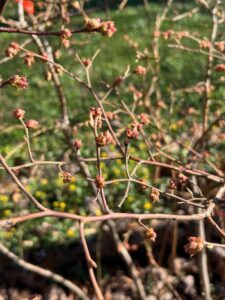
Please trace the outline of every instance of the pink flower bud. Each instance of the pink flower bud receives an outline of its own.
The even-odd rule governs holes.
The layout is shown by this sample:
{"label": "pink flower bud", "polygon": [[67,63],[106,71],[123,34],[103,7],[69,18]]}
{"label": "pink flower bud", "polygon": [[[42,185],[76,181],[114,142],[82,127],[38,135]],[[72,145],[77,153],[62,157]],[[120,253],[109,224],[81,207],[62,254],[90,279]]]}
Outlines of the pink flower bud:
{"label": "pink flower bud", "polygon": [[106,141],[108,145],[109,144],[113,142],[113,137],[109,131],[107,130],[104,134],[104,136],[106,137]]}
{"label": "pink flower bud", "polygon": [[80,140],[75,140],[74,143],[74,147],[77,151],[78,150],[82,147],[82,141]]}
{"label": "pink flower bud", "polygon": [[197,252],[201,252],[204,246],[204,241],[199,237],[189,237],[188,240],[188,242],[184,247],[185,252],[189,254],[191,257],[197,253]]}
{"label": "pink flower bud", "polygon": [[86,58],[82,59],[82,62],[85,67],[88,67],[91,63],[91,59],[87,59]]}
{"label": "pink flower bud", "polygon": [[19,109],[15,109],[13,112],[13,116],[17,119],[22,119],[23,118],[25,114],[25,110],[18,108]]}
{"label": "pink flower bud", "polygon": [[13,87],[24,89],[28,87],[28,82],[26,77],[24,76],[15,75],[11,77],[9,83],[10,81],[11,86],[15,86]]}
{"label": "pink flower bud", "polygon": [[102,35],[110,37],[114,36],[113,35],[117,30],[113,21],[104,21],[106,22],[102,22],[101,25],[100,30]]}
{"label": "pink flower bud", "polygon": [[62,39],[68,39],[72,36],[72,32],[68,29],[63,29],[62,31],[61,29],[60,35]]}
{"label": "pink flower bud", "polygon": [[141,113],[140,118],[141,124],[146,125],[150,123],[150,121],[148,115],[144,113]]}
{"label": "pink flower bud", "polygon": [[101,24],[101,19],[99,18],[90,18],[86,17],[84,21],[85,21],[85,28],[90,31],[95,30],[99,28],[100,28]]}
{"label": "pink flower bud", "polygon": [[139,65],[135,68],[134,73],[140,76],[144,76],[146,73],[146,68],[140,65]]}
{"label": "pink flower bud", "polygon": [[101,117],[102,113],[102,112],[101,108],[97,107],[99,108],[91,107],[90,110],[91,113],[93,117],[94,118],[98,117],[96,116]]}
{"label": "pink flower bud", "polygon": [[96,143],[98,147],[102,147],[106,145],[107,143],[107,139],[103,133],[100,133],[96,138]]}
{"label": "pink flower bud", "polygon": [[160,196],[160,192],[155,188],[152,188],[149,196],[150,201],[154,202],[153,203],[153,204],[158,202],[160,201],[159,196]]}
{"label": "pink flower bud", "polygon": [[6,56],[7,56],[11,58],[15,56],[19,51],[20,50],[20,46],[19,44],[15,42],[11,42],[9,46],[6,50],[5,52]]}
{"label": "pink flower bud", "polygon": [[95,183],[97,188],[103,188],[105,185],[105,181],[103,177],[104,176],[96,176]]}
{"label": "pink flower bud", "polygon": [[36,129],[37,128],[39,124],[38,125],[38,121],[31,119],[32,120],[28,120],[25,124],[28,129]]}
{"label": "pink flower bud", "polygon": [[217,64],[215,68],[216,71],[219,72],[224,72],[225,70],[225,64]]}
{"label": "pink flower bud", "polygon": [[24,59],[24,63],[29,67],[31,67],[33,63],[34,64],[35,63],[34,56],[35,55],[31,52],[28,53],[27,52]]}
{"label": "pink flower bud", "polygon": [[66,183],[70,182],[72,178],[72,174],[69,172],[62,172],[61,175],[62,178],[64,183]]}

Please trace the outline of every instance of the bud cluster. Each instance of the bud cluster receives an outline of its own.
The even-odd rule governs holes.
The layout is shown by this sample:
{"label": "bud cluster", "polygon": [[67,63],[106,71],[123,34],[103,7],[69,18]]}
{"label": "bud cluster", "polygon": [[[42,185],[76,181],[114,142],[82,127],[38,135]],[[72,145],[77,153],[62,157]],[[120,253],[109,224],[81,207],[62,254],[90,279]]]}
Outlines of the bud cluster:
{"label": "bud cluster", "polygon": [[16,55],[17,55],[20,50],[20,46],[19,44],[15,42],[11,42],[8,47],[5,51],[6,56],[12,58]]}
{"label": "bud cluster", "polygon": [[[14,110],[13,113],[14,118],[19,119],[23,119],[26,112],[26,111],[20,108],[18,108]],[[38,126],[39,125],[37,121],[32,119],[25,122],[25,124],[26,128],[31,129],[36,129]]]}
{"label": "bud cluster", "polygon": [[97,107],[98,108],[92,107],[90,109],[90,118],[92,126],[94,124],[94,120],[97,121],[97,127],[100,128],[102,127],[102,112],[101,108]]}
{"label": "bud cluster", "polygon": [[156,188],[152,188],[149,196],[150,201],[152,201],[154,203],[159,202],[160,199],[159,198],[160,193]]}
{"label": "bud cluster", "polygon": [[70,43],[69,39],[71,38],[72,34],[72,33],[69,29],[65,28],[66,29],[62,29],[60,33],[61,41],[63,45],[65,48],[69,48],[70,47]]}
{"label": "bud cluster", "polygon": [[26,77],[24,76],[17,75],[13,75],[9,80],[10,85],[19,89],[19,88],[24,89],[28,87],[28,82]]}
{"label": "bud cluster", "polygon": [[105,178],[104,180],[103,176],[99,175],[97,177],[96,175],[95,183],[97,188],[99,188],[99,189],[104,187],[105,185]]}
{"label": "bud cluster", "polygon": [[139,65],[135,68],[134,73],[139,76],[143,76],[146,75],[146,68],[140,65]]}
{"label": "bud cluster", "polygon": [[218,72],[225,72],[225,64],[218,64],[215,66],[215,70]]}
{"label": "bud cluster", "polygon": [[189,254],[190,256],[191,257],[197,253],[197,252],[201,252],[204,246],[204,241],[199,237],[189,237],[188,240],[188,242],[184,247],[185,252]]}
{"label": "bud cluster", "polygon": [[102,22],[100,18],[92,18],[86,17],[84,21],[85,23],[85,28],[89,31],[95,31],[99,32],[103,35],[105,36],[112,37],[113,35],[117,30],[113,21],[104,21]]}
{"label": "bud cluster", "polygon": [[126,127],[126,136],[130,139],[136,139],[139,135],[141,131],[143,126],[142,124],[133,122],[127,129]]}
{"label": "bud cluster", "polygon": [[76,151],[77,150],[78,151],[82,146],[82,141],[80,140],[75,140],[73,145]]}
{"label": "bud cluster", "polygon": [[109,131],[107,129],[107,131],[103,133],[104,132],[99,133],[99,134],[96,138],[96,143],[98,147],[103,147],[107,145],[107,144],[111,144],[115,142],[114,141],[113,137]]}
{"label": "bud cluster", "polygon": [[69,172],[62,172],[61,175],[62,178],[64,183],[66,183],[70,182],[72,178],[72,174]]}

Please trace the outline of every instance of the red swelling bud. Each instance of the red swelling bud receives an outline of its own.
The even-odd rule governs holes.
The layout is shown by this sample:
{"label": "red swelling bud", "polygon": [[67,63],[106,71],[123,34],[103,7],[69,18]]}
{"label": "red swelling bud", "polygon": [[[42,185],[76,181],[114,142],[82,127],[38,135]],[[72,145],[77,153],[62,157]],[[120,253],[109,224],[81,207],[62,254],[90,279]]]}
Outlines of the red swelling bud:
{"label": "red swelling bud", "polygon": [[62,178],[64,183],[66,183],[70,182],[72,178],[72,174],[69,172],[62,172],[61,175]]}
{"label": "red swelling bud", "polygon": [[18,108],[19,109],[15,109],[13,112],[13,116],[17,119],[22,119],[23,118],[25,114],[25,110]]}
{"label": "red swelling bud", "polygon": [[94,30],[96,30],[100,28],[101,24],[101,19],[99,18],[90,18],[86,17],[84,20],[85,24],[85,28],[91,31]]}
{"label": "red swelling bud", "polygon": [[27,53],[26,53],[24,60],[24,63],[29,67],[31,67],[35,62],[34,58],[34,54],[31,52]]}
{"label": "red swelling bud", "polygon": [[148,115],[144,113],[141,113],[140,118],[140,120],[141,124],[146,125],[150,123],[150,121]]}
{"label": "red swelling bud", "polygon": [[75,140],[74,143],[74,147],[77,151],[78,150],[82,147],[82,141],[80,140]]}
{"label": "red swelling bud", "polygon": [[102,112],[101,108],[96,108],[92,107],[91,106],[90,111],[94,119],[98,116],[100,116],[98,117],[102,116]]}
{"label": "red swelling bud", "polygon": [[13,58],[18,53],[20,49],[20,45],[19,44],[15,42],[11,42],[9,46],[6,50],[5,53],[7,57]]}
{"label": "red swelling bud", "polygon": [[136,123],[132,123],[126,130],[126,134],[129,139],[136,139],[138,137],[143,126],[142,124]]}
{"label": "red swelling bud", "polygon": [[29,129],[36,129],[37,128],[39,124],[38,125],[38,121],[32,119],[28,121],[25,123],[25,126]]}
{"label": "red swelling bud", "polygon": [[60,35],[62,39],[68,39],[72,36],[72,32],[68,29],[62,29],[60,33]]}
{"label": "red swelling bud", "polygon": [[217,64],[215,68],[216,71],[219,72],[224,72],[225,70],[225,64]]}
{"label": "red swelling bud", "polygon": [[150,193],[149,199],[154,203],[159,202],[160,199],[159,198],[160,193],[157,189],[153,188],[152,189]]}
{"label": "red swelling bud", "polygon": [[12,87],[13,85],[14,87],[24,89],[28,87],[28,82],[26,77],[24,76],[15,75],[11,77],[9,81]]}
{"label": "red swelling bud", "polygon": [[146,68],[140,65],[139,65],[135,68],[134,73],[140,76],[144,76],[146,73]]}
{"label": "red swelling bud", "polygon": [[98,147],[104,147],[107,143],[107,139],[105,135],[103,134],[105,133],[100,133],[96,138],[96,143]]}
{"label": "red swelling bud", "polygon": [[188,240],[188,242],[184,247],[185,252],[189,254],[190,256],[191,257],[197,253],[197,252],[201,252],[204,246],[204,241],[199,237],[189,237]]}
{"label": "red swelling bud", "polygon": [[82,62],[85,67],[88,67],[91,63],[91,59],[82,59]]}
{"label": "red swelling bud", "polygon": [[102,22],[101,25],[100,30],[101,34],[105,36],[112,37],[113,35],[117,30],[113,21],[104,21],[106,22]]}
{"label": "red swelling bud", "polygon": [[96,176],[95,183],[97,188],[103,188],[105,185],[105,178],[104,180],[103,176],[99,175],[100,176]]}
{"label": "red swelling bud", "polygon": [[101,132],[96,138],[96,143],[98,147],[102,147],[108,144],[113,144],[114,142],[114,141],[113,137],[109,131],[107,131],[103,133]]}

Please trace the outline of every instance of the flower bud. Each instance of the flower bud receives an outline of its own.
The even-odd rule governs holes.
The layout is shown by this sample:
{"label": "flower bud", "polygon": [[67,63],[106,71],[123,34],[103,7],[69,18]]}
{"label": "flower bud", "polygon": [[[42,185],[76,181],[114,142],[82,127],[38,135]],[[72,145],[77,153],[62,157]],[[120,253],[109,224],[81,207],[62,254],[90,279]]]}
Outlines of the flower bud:
{"label": "flower bud", "polygon": [[218,72],[224,72],[225,70],[225,64],[218,64],[215,66],[215,70]]}
{"label": "flower bud", "polygon": [[102,147],[106,145],[107,143],[107,139],[105,135],[103,134],[105,133],[100,133],[96,138],[96,143],[98,147]]}
{"label": "flower bud", "polygon": [[14,87],[24,89],[28,87],[28,82],[26,77],[24,76],[15,75],[11,77],[9,81],[12,87],[13,85]]}
{"label": "flower bud", "polygon": [[188,240],[188,242],[184,247],[185,252],[189,254],[190,256],[191,257],[197,253],[197,252],[201,252],[204,246],[204,241],[199,237],[189,237]]}
{"label": "flower bud", "polygon": [[101,108],[97,107],[98,108],[92,107],[90,109],[90,113],[92,114],[93,118],[96,118],[97,116],[101,117],[102,116],[102,112]]}
{"label": "flower bud", "polygon": [[106,22],[102,22],[101,25],[100,30],[101,34],[105,36],[112,37],[113,35],[117,30],[113,21],[104,21]]}
{"label": "flower bud", "polygon": [[101,24],[101,19],[99,18],[92,18],[86,17],[84,20],[85,24],[85,28],[90,31],[95,30],[99,28],[100,28]]}
{"label": "flower bud", "polygon": [[113,142],[113,137],[109,131],[107,130],[104,134],[104,136],[106,137],[106,141],[108,145],[109,144]]}
{"label": "flower bud", "polygon": [[155,238],[156,240],[157,235],[154,230],[153,228],[149,228],[146,232],[146,239],[151,240],[153,242],[155,242]]}
{"label": "flower bud", "polygon": [[139,65],[135,68],[134,73],[140,76],[144,76],[146,73],[146,68],[140,65]]}
{"label": "flower bud", "polygon": [[97,188],[103,188],[105,185],[105,178],[104,180],[103,176],[99,175],[100,176],[96,176],[95,183]]}
{"label": "flower bud", "polygon": [[66,183],[70,182],[72,178],[72,174],[69,172],[62,172],[61,175],[62,178],[64,183]]}
{"label": "flower bud", "polygon": [[156,188],[152,188],[150,194],[149,199],[150,197],[150,200],[154,203],[159,202],[159,197],[160,193]]}
{"label": "flower bud", "polygon": [[82,146],[82,141],[80,140],[75,140],[73,145],[75,146],[73,147],[77,150],[79,150]]}
{"label": "flower bud", "polygon": [[38,125],[38,121],[31,119],[32,120],[28,120],[25,124],[25,126],[29,129],[36,129],[37,128],[39,124]]}
{"label": "flower bud", "polygon": [[177,187],[176,183],[172,180],[171,180],[168,186],[168,188],[172,190],[176,190],[177,188]]}
{"label": "flower bud", "polygon": [[6,50],[5,52],[6,56],[10,57],[11,58],[12,58],[18,53],[20,49],[20,45],[19,44],[15,42],[11,42],[9,46]]}
{"label": "flower bud", "polygon": [[66,29],[61,30],[60,35],[62,39],[68,39],[72,36],[72,32],[68,29],[64,28]]}
{"label": "flower bud", "polygon": [[141,113],[140,116],[140,120],[141,124],[146,125],[150,123],[150,121],[148,115],[144,113]]}
{"label": "flower bud", "polygon": [[31,67],[33,63],[34,64],[35,63],[34,56],[32,52],[28,52],[28,54],[27,52],[24,59],[24,63],[29,67]]}
{"label": "flower bud", "polygon": [[19,109],[15,109],[13,112],[13,116],[17,119],[22,119],[23,118],[25,114],[25,110],[18,108]]}
{"label": "flower bud", "polygon": [[84,59],[83,57],[82,62],[85,67],[88,67],[91,63],[91,59],[85,58]]}

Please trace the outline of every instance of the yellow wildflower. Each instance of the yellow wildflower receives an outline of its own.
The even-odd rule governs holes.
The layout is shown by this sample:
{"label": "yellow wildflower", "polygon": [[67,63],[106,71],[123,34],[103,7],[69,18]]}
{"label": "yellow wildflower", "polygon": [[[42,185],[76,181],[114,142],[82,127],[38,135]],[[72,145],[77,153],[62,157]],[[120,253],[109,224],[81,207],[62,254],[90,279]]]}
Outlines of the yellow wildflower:
{"label": "yellow wildflower", "polygon": [[40,180],[41,185],[47,185],[48,183],[48,179],[47,178],[43,178],[42,180],[41,178],[41,182]]}
{"label": "yellow wildflower", "polygon": [[0,195],[0,201],[3,202],[7,202],[9,200],[9,196],[7,195]]}
{"label": "yellow wildflower", "polygon": [[66,233],[68,237],[72,238],[75,237],[75,233],[73,228],[69,228]]}
{"label": "yellow wildflower", "polygon": [[6,217],[10,216],[11,214],[12,213],[10,209],[6,209],[3,211],[3,215]]}
{"label": "yellow wildflower", "polygon": [[144,205],[144,209],[149,210],[152,208],[152,204],[149,202],[145,202]]}
{"label": "yellow wildflower", "polygon": [[68,188],[70,189],[68,190],[72,192],[75,191],[77,188],[75,184],[70,184]]}

